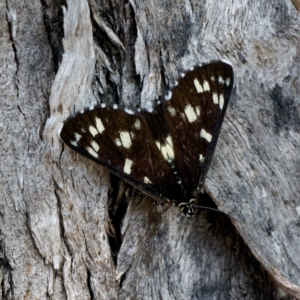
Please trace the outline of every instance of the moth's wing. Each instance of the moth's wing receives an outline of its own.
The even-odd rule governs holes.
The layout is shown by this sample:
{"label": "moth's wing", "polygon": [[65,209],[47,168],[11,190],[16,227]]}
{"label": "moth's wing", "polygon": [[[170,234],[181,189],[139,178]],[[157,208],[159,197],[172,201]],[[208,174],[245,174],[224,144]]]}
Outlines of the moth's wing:
{"label": "moth's wing", "polygon": [[[93,160],[106,168],[111,172],[123,179],[145,193],[157,199],[161,199],[164,201],[171,200],[177,197],[177,186],[170,167],[162,155],[154,141],[147,124],[141,115],[132,115],[127,113],[122,110],[109,108],[97,108],[78,115],[64,124],[60,134],[62,141],[75,151]],[[160,127],[160,118],[154,113],[151,119]],[[161,123],[161,127],[166,126]]]}
{"label": "moth's wing", "polygon": [[185,185],[190,191],[195,191],[196,187],[201,188],[204,182],[215,148],[232,89],[233,85],[233,71],[231,66],[222,62],[217,62],[196,69],[186,74],[186,76],[180,80],[178,85],[174,88],[171,100],[164,103],[165,115],[174,144],[175,158],[176,166]]}

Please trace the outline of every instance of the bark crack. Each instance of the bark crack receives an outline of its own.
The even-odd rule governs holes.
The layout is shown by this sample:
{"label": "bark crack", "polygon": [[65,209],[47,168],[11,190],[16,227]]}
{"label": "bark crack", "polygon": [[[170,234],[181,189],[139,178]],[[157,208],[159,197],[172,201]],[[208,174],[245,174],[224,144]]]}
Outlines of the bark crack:
{"label": "bark crack", "polygon": [[45,258],[43,254],[43,253],[40,252],[41,247],[36,243],[38,243],[38,239],[36,238],[35,233],[31,228],[32,228],[31,223],[31,218],[29,212],[27,208],[27,204],[25,202],[26,208],[25,215],[26,223],[28,230],[30,234],[29,234],[32,240],[33,249],[34,248],[35,248],[37,252],[41,257],[43,259]]}
{"label": "bark crack", "polygon": [[43,19],[46,33],[48,38],[49,44],[52,50],[54,61],[53,59],[55,71],[56,73],[62,60],[63,52],[63,45],[62,43],[64,38],[63,21],[64,23],[62,6],[67,7],[67,3],[65,1],[61,1],[60,5],[55,5],[46,0],[42,0],[41,2],[43,6]]}
{"label": "bark crack", "polygon": [[5,254],[4,244],[2,232],[0,230],[0,267],[2,270],[1,291],[2,289],[2,299],[14,299],[14,287],[12,271],[13,270]]}
{"label": "bark crack", "polygon": [[87,269],[87,286],[90,294],[90,298],[91,300],[95,299],[95,298],[92,286],[91,278],[92,276],[90,271],[88,267]]}
{"label": "bark crack", "polygon": [[17,82],[18,82],[18,77],[19,67],[20,65],[17,53],[16,40],[15,42],[16,36],[16,12],[9,7],[9,1],[7,0],[6,3],[6,18],[8,25],[9,32],[9,36],[14,54],[14,59],[16,63],[16,69],[14,79],[14,85],[17,92],[17,99],[19,96],[19,90]]}
{"label": "bark crack", "polygon": [[96,12],[96,4],[92,1],[91,0],[90,5],[92,17],[101,30],[106,34],[109,39],[116,47],[121,48],[124,52],[125,50],[125,49],[124,45],[116,33],[108,26],[106,24],[98,15]]}
{"label": "bark crack", "polygon": [[17,107],[20,112],[23,116],[26,121],[26,116],[25,115],[21,109],[19,105],[17,105]]}
{"label": "bark crack", "polygon": [[117,260],[118,254],[122,244],[122,237],[121,228],[123,219],[126,213],[128,204],[127,203],[127,198],[128,190],[126,184],[121,180],[114,176],[115,175],[110,174],[111,188],[109,192],[109,211],[108,211],[111,222],[113,234],[108,234],[110,247],[112,251],[114,263],[117,265]]}
{"label": "bark crack", "polygon": [[59,221],[61,236],[65,246],[66,246],[67,251],[71,258],[73,256],[72,253],[71,248],[67,239],[65,235],[65,228],[63,223],[62,206],[62,202],[58,192],[60,189],[57,183],[54,178],[52,178],[53,180],[54,190],[54,194],[57,200],[57,209],[59,217]]}

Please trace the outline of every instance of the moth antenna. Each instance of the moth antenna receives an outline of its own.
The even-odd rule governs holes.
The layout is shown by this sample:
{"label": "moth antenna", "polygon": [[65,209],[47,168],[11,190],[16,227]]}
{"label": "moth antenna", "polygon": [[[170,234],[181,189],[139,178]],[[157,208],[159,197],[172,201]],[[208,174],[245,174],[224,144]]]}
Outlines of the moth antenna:
{"label": "moth antenna", "polygon": [[224,212],[225,211],[223,211],[209,207],[201,206],[192,206],[195,208],[205,209],[217,212],[227,216],[228,217],[238,220],[241,220],[232,214],[234,214],[234,211],[230,212],[229,214]]}
{"label": "moth antenna", "polygon": [[200,209],[204,209],[213,211],[224,214],[224,215],[229,216],[228,214],[220,210],[209,207],[203,206],[192,206],[195,208]]}

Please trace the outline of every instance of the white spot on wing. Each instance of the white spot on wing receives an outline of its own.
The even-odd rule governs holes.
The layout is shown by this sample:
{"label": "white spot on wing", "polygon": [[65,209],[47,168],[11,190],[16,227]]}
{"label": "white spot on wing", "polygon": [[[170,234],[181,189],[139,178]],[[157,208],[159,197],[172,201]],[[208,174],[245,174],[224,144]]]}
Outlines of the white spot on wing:
{"label": "white spot on wing", "polygon": [[75,138],[76,142],[81,141],[79,140],[83,137],[78,133],[76,131],[75,136]]}
{"label": "white spot on wing", "polygon": [[208,81],[204,80],[203,86],[203,90],[206,91],[210,91],[210,87]]}
{"label": "white spot on wing", "polygon": [[147,107],[146,110],[150,113],[154,112],[153,111],[153,107],[151,106]]}
{"label": "white spot on wing", "polygon": [[97,129],[93,126],[91,126],[93,125],[89,126],[89,130],[93,137],[95,137],[98,133]]}
{"label": "white spot on wing", "polygon": [[165,95],[165,100],[167,100],[167,101],[171,99],[172,95],[172,93],[170,90],[166,96]]}
{"label": "white spot on wing", "polygon": [[221,75],[220,77],[219,75],[218,80],[219,84],[224,84],[224,80]]}
{"label": "white spot on wing", "polygon": [[212,135],[209,133],[204,130],[206,129],[201,129],[200,136],[209,142],[211,142],[212,139]]}
{"label": "white spot on wing", "polygon": [[123,147],[128,149],[128,147],[129,149],[132,143],[131,138],[129,132],[125,131],[121,131],[123,132],[120,132],[120,137]]}
{"label": "white spot on wing", "polygon": [[168,106],[167,109],[170,115],[173,117],[176,115],[176,111],[174,107],[170,106]]}
{"label": "white spot on wing", "polygon": [[155,142],[159,150],[160,150],[161,146],[161,143],[158,141]]}
{"label": "white spot on wing", "polygon": [[121,146],[122,144],[119,138],[117,138],[116,140],[115,138],[115,143],[117,146]]}
{"label": "white spot on wing", "polygon": [[225,83],[226,81],[226,86],[229,86],[230,82],[230,78],[226,78]]}
{"label": "white spot on wing", "polygon": [[214,92],[212,96],[214,104],[218,104],[218,95],[215,93]]}
{"label": "white spot on wing", "polygon": [[204,157],[201,153],[199,156],[199,159],[200,163],[203,163],[204,159]]}
{"label": "white spot on wing", "polygon": [[71,141],[70,144],[76,147],[78,147],[78,143],[75,141]]}
{"label": "white spot on wing", "polygon": [[171,136],[169,135],[166,140],[167,144],[166,142],[167,153],[169,158],[174,159],[173,141],[172,140]]}
{"label": "white spot on wing", "polygon": [[152,183],[148,177],[146,175],[144,178],[144,183],[148,184],[152,184]]}
{"label": "white spot on wing", "polygon": [[211,76],[211,81],[215,82],[213,81],[215,81],[215,77],[213,76]]}
{"label": "white spot on wing", "polygon": [[131,167],[133,163],[133,161],[129,159],[125,159],[124,167],[123,171],[128,174],[132,173],[131,172]]}
{"label": "white spot on wing", "polygon": [[199,115],[200,117],[200,108],[198,105],[195,110],[195,111],[198,117]]}
{"label": "white spot on wing", "polygon": [[129,133],[132,140],[135,139],[136,136],[134,132],[132,131],[129,132]]}
{"label": "white spot on wing", "polygon": [[222,94],[220,94],[219,101],[219,105],[220,109],[222,109],[224,105],[224,95]]}
{"label": "white spot on wing", "polygon": [[95,120],[96,121],[96,125],[97,129],[100,134],[105,130],[105,128],[100,118],[96,117]]}
{"label": "white spot on wing", "polygon": [[134,122],[134,126],[137,130],[141,129],[141,123],[139,119],[136,119],[135,124]]}
{"label": "white spot on wing", "polygon": [[197,91],[197,93],[203,93],[203,89],[200,83],[196,77],[194,80],[194,84]]}
{"label": "white spot on wing", "polygon": [[174,155],[173,144],[171,136],[169,135],[166,139],[165,143],[163,145],[158,141],[156,141],[156,144],[159,150],[163,156],[166,161],[170,160],[169,159],[173,160],[174,159]]}
{"label": "white spot on wing", "polygon": [[98,151],[100,148],[98,144],[94,141],[93,142],[92,140],[91,145],[96,152],[98,152]]}
{"label": "white spot on wing", "polygon": [[91,155],[97,158],[98,158],[98,155],[96,151],[95,153],[95,150],[90,147],[87,147],[86,149],[89,153]]}
{"label": "white spot on wing", "polygon": [[113,104],[113,109],[118,109],[118,105],[117,104]]}
{"label": "white spot on wing", "polygon": [[135,113],[130,109],[126,108],[125,108],[125,112],[131,115]]}
{"label": "white spot on wing", "polygon": [[187,105],[184,109],[184,111],[186,115],[189,122],[191,123],[197,120],[197,116],[192,106],[191,105]]}

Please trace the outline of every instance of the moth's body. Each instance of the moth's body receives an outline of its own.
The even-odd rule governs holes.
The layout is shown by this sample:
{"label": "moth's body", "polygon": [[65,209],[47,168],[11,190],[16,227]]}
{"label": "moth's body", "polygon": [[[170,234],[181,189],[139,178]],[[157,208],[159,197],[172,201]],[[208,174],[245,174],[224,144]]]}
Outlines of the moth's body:
{"label": "moth's body", "polygon": [[120,109],[116,106],[96,108],[85,112],[69,120],[64,126],[60,134],[63,141],[73,149],[99,163],[115,174],[150,196],[180,207],[185,213],[193,214],[192,206],[194,201],[203,185],[211,160],[228,103],[233,84],[233,74],[231,66],[220,61],[197,69],[187,74],[166,98],[170,98],[170,102],[163,100],[154,108],[154,112],[142,111],[136,113]]}

